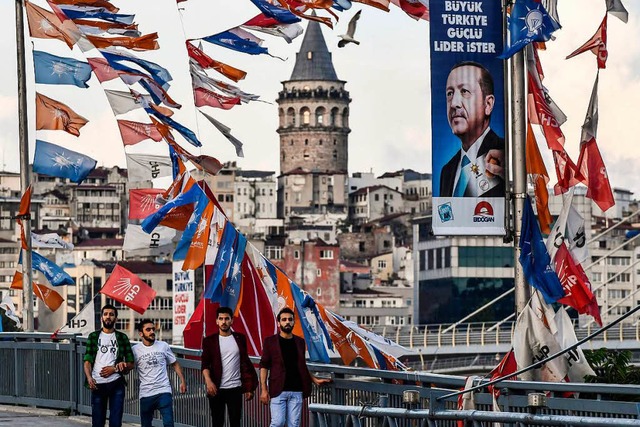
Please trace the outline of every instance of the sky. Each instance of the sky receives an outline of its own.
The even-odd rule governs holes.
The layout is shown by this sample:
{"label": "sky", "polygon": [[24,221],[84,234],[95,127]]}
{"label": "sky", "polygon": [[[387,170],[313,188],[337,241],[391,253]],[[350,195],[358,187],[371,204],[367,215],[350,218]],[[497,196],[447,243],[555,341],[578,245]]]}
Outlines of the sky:
{"label": "sky", "polygon": [[[429,22],[414,21],[393,5],[390,14],[355,2],[352,9],[341,13],[334,30],[323,28],[338,77],[345,82],[352,99],[350,108],[349,171],[382,173],[407,168],[431,173]],[[232,145],[214,129],[194,108],[184,39],[208,36],[240,24],[259,13],[249,0],[189,0],[176,6],[175,0],[112,0],[125,13],[134,13],[142,33],[158,32],[160,47],[158,51],[135,53],[168,68],[174,78],[168,93],[183,106],[173,118],[195,131],[203,143],[202,149],[182,144],[193,153],[211,155],[223,162],[235,160],[240,168],[279,171],[278,113],[275,101],[284,81],[290,77],[303,35],[290,44],[279,38],[259,33],[270,53],[284,60],[265,55],[253,56],[232,51],[203,42],[205,52],[211,57],[247,71],[247,78],[237,84],[244,91],[259,95],[264,102],[252,102],[226,111],[204,107],[205,111],[232,129],[232,133],[244,143],[244,158],[238,158]],[[628,25],[612,16],[608,18],[608,67],[600,72],[598,143],[607,167],[612,186],[640,193],[637,167],[640,163],[640,147],[633,124],[640,94],[640,29],[640,2],[623,0],[630,14]],[[556,38],[540,56],[546,77],[544,82],[553,98],[569,118],[562,128],[566,136],[567,151],[577,162],[580,133],[596,73],[596,57],[588,52],[567,61],[563,58],[593,35],[605,15],[605,0],[558,0],[559,17],[563,28],[555,33]],[[125,165],[125,156],[114,116],[98,81],[92,76],[89,90],[66,86],[37,85],[38,91],[68,105],[90,121],[77,138],[60,131],[34,131],[33,99],[35,89],[33,74],[27,76],[30,111],[29,137],[31,159],[36,137],[93,156],[101,166]],[[0,2],[0,51],[5,59],[0,71],[0,168],[17,173],[19,166],[14,2]],[[58,55],[85,59],[77,47],[72,52],[61,41],[33,39],[27,43],[27,69],[32,71],[31,52],[33,48]],[[338,34],[345,33],[350,16],[361,8],[362,14],[355,34],[361,44],[338,49]],[[166,154],[165,144],[148,141],[126,149],[130,152]],[[146,115],[139,110],[119,118],[148,122]],[[105,88],[125,90],[124,84],[109,82]],[[555,178],[550,157],[545,156],[553,185]],[[33,0],[38,5],[45,4],[44,0]]]}

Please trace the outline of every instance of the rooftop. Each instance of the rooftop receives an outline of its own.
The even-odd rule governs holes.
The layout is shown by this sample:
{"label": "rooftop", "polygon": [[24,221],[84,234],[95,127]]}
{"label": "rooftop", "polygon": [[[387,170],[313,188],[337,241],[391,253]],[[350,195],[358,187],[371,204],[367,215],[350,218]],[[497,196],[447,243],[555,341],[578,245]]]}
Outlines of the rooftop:
{"label": "rooftop", "polygon": [[300,49],[296,56],[296,62],[291,76],[289,81],[309,81],[313,80],[328,81],[339,81],[332,62],[332,56],[328,49],[319,23],[315,21],[309,21]]}

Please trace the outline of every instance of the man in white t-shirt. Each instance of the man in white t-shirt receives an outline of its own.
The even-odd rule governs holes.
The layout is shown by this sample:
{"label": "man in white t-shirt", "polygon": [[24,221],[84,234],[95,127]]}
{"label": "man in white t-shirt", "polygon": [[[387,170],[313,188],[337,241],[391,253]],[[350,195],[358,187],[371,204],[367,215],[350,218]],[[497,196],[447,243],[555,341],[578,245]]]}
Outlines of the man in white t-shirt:
{"label": "man in white t-shirt", "polygon": [[240,427],[243,403],[242,399],[243,393],[246,400],[251,400],[258,383],[257,373],[249,358],[245,335],[231,331],[233,320],[233,311],[228,307],[218,307],[216,323],[220,332],[207,337],[203,340],[202,369],[214,427],[223,427],[225,423],[225,408],[228,414],[230,427]]}
{"label": "man in white t-shirt", "polygon": [[151,427],[155,409],[159,410],[162,418],[164,427],[174,427],[172,393],[171,383],[168,376],[167,365],[172,365],[180,380],[180,393],[186,393],[186,383],[181,367],[172,351],[167,343],[155,340],[155,326],[153,321],[149,319],[142,319],[138,325],[138,331],[143,342],[132,346],[140,383],[139,391],[141,427]]}
{"label": "man in white t-shirt", "polygon": [[106,421],[107,407],[109,411],[109,427],[118,427],[122,426],[122,421],[126,382],[122,375],[132,369],[134,360],[128,336],[114,328],[117,318],[117,310],[112,304],[106,304],[101,310],[102,328],[89,334],[84,355],[84,371],[86,379],[85,386],[91,390],[92,418],[92,427],[104,427]]}

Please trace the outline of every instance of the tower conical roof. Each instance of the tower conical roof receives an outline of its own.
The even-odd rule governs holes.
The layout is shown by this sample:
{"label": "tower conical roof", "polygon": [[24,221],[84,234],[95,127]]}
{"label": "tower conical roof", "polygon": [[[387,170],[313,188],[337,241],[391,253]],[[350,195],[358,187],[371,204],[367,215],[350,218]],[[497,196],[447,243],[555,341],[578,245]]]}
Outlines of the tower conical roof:
{"label": "tower conical roof", "polygon": [[339,81],[332,62],[332,56],[328,49],[319,24],[317,21],[309,21],[300,49],[296,56],[296,62],[290,79],[291,81],[308,80],[316,80]]}

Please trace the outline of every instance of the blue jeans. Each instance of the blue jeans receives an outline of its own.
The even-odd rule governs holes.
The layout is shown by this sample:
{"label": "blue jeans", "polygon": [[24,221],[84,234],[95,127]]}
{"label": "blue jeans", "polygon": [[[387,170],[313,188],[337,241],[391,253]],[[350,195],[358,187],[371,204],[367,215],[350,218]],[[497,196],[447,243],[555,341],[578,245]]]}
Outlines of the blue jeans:
{"label": "blue jeans", "polygon": [[164,427],[174,427],[173,408],[172,397],[171,393],[161,393],[161,394],[140,398],[140,409],[141,427],[151,427],[152,425],[154,412],[157,408],[161,415]]}
{"label": "blue jeans", "polygon": [[121,427],[122,423],[124,399],[125,395],[125,380],[121,378],[105,384],[97,384],[97,390],[92,391],[91,399],[92,409],[92,427],[104,427],[106,421],[107,405],[110,412],[109,423],[109,427]]}
{"label": "blue jeans", "polygon": [[303,401],[303,392],[298,392],[284,391],[279,395],[271,399],[270,403],[271,417],[271,422],[270,427],[296,427],[300,426]]}

